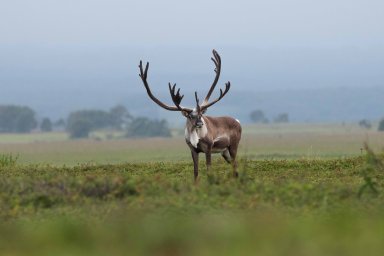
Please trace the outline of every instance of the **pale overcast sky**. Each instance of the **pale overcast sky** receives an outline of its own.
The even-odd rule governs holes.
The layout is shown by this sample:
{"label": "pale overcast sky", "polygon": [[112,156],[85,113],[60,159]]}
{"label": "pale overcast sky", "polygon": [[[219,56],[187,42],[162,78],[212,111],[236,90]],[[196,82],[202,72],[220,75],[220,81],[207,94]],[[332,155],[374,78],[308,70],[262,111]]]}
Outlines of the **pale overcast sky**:
{"label": "pale overcast sky", "polygon": [[222,79],[232,81],[234,90],[264,90],[284,88],[345,87],[361,87],[384,86],[384,75],[382,71],[384,64],[384,0],[238,0],[234,1],[204,0],[187,1],[173,0],[134,0],[0,0],[0,86],[7,86],[7,94],[39,88],[73,88],[86,87],[91,89],[104,88],[106,83],[117,92],[131,86],[129,90],[140,90],[137,66],[140,59],[151,62],[151,79],[164,86],[170,81],[184,84],[192,90],[197,85],[205,88],[212,75],[211,49],[216,47],[223,59]]}
{"label": "pale overcast sky", "polygon": [[[384,87],[384,0],[197,0],[191,1],[169,0],[0,0],[0,104],[25,104],[36,108],[38,112],[50,116],[65,116],[68,111],[84,108],[107,108],[118,102],[129,103],[126,97],[146,99],[138,73],[138,63],[140,59],[151,62],[149,78],[155,94],[167,98],[167,82],[176,82],[185,94],[186,103],[194,101],[193,90],[203,94],[213,79],[213,65],[210,60],[212,48],[216,48],[222,56],[223,65],[220,83],[222,87],[225,81],[231,80],[231,97],[239,97],[236,93],[252,91],[254,96],[263,91],[277,92],[284,95],[285,90],[338,89],[342,90],[357,88],[365,90]],[[158,108],[153,103],[151,111]]]}
{"label": "pale overcast sky", "polygon": [[197,0],[193,1],[163,0],[159,1],[149,0],[142,1],[120,0],[2,0],[0,4],[0,44],[45,44],[49,45],[62,44],[106,44],[123,45],[127,44],[148,45],[195,44],[202,45],[217,44],[246,45],[266,47],[280,46],[293,47],[297,46],[330,47],[336,46],[379,47],[384,44],[384,1],[380,0],[264,0],[260,1],[244,0],[229,1],[219,0]]}

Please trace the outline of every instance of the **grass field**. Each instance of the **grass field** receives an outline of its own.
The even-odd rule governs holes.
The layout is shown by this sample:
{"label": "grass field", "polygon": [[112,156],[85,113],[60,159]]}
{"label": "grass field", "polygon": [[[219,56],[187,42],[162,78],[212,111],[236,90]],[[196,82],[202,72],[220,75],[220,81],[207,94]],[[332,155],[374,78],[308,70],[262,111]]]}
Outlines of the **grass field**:
{"label": "grass field", "polygon": [[[383,157],[360,150],[366,140],[377,153],[383,148],[384,135],[373,131],[365,131],[356,127],[291,125],[286,127],[276,126],[245,127],[241,150],[240,176],[237,180],[231,177],[230,167],[219,158],[215,158],[212,170],[207,174],[202,161],[199,184],[194,183],[190,156],[182,137],[167,139],[112,140],[106,141],[91,140],[69,141],[64,137],[60,139],[31,141],[26,137],[12,141],[1,140],[0,151],[3,156],[0,167],[0,255],[262,255],[382,255],[384,251],[384,232]],[[17,163],[13,162],[18,154]]]}
{"label": "grass field", "polygon": [[[74,165],[82,163],[110,163],[133,162],[190,160],[190,153],[182,136],[176,136],[170,139],[155,138],[145,139],[126,139],[104,140],[95,139],[81,140],[69,140],[65,133],[45,133],[22,135],[6,134],[0,135],[0,154],[8,153],[19,154],[19,163],[46,163],[60,165]],[[357,156],[361,155],[364,142],[368,142],[371,147],[376,150],[382,150],[384,146],[384,133],[371,130],[362,129],[353,125],[315,125],[292,124],[288,125],[267,125],[245,126],[239,152],[241,157],[251,159],[287,159],[310,158],[329,158]],[[98,134],[97,138],[102,137]]]}

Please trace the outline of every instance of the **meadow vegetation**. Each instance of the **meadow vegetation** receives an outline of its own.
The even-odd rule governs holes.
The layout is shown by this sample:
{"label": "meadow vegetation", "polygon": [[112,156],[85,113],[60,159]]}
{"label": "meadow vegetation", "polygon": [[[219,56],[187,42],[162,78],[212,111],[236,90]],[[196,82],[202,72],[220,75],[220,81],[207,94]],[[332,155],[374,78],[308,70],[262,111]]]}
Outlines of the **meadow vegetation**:
{"label": "meadow vegetation", "polygon": [[[360,132],[356,130],[345,131],[319,128],[312,132],[304,127],[287,127],[284,131],[277,127],[268,129],[264,127],[246,127],[239,168],[240,176],[237,180],[231,177],[231,167],[217,156],[209,174],[202,167],[198,184],[193,183],[192,163],[182,138],[98,141],[86,140],[77,141],[18,143],[4,143],[0,146],[2,151],[0,159],[0,252],[6,255],[249,255],[382,255],[384,251],[384,211],[383,196],[384,156],[380,153],[381,134]],[[373,147],[364,147],[364,141],[368,137]],[[312,144],[312,152],[307,151]]]}
{"label": "meadow vegetation", "polygon": [[[70,140],[68,134],[59,132],[53,133],[19,134],[0,134],[0,154],[19,154],[18,162],[24,164],[30,164],[75,165],[83,163],[93,163],[108,164],[128,162],[169,161],[191,160],[190,153],[184,141],[184,130],[172,130],[173,137],[169,138],[147,138],[125,139],[123,133],[99,132],[92,132],[89,139]],[[240,146],[239,154],[248,159],[296,159],[300,158],[315,159],[329,159],[343,157],[361,156],[364,152],[364,145],[366,141],[375,152],[383,150],[384,133],[373,130],[364,129],[356,125],[305,125],[301,124],[265,125],[259,125],[245,126]]]}

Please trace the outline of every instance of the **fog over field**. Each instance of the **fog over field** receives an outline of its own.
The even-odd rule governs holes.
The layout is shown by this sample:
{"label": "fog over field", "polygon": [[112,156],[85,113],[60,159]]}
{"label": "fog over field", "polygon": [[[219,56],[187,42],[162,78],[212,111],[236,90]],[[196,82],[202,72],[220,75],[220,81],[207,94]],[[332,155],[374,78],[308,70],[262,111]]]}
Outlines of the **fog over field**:
{"label": "fog over field", "polygon": [[86,108],[106,109],[118,104],[124,104],[132,113],[168,119],[172,123],[179,123],[179,115],[162,110],[149,100],[138,76],[138,64],[140,59],[150,62],[149,80],[154,92],[163,100],[170,103],[167,86],[168,82],[176,82],[185,94],[185,105],[194,104],[193,92],[197,90],[202,99],[214,77],[211,51],[214,47],[221,55],[223,63],[220,86],[230,79],[232,87],[228,95],[208,112],[213,115],[232,114],[247,123],[250,110],[262,109],[270,119],[280,113],[287,112],[291,121],[304,122],[354,122],[362,119],[379,120],[384,114],[384,74],[382,70],[384,63],[384,36],[379,25],[384,23],[382,12],[384,5],[382,1],[325,1],[318,2],[298,0],[288,2],[279,0],[258,2],[242,0],[232,3],[218,1],[183,3],[174,0],[137,2],[133,1],[76,1],[54,2],[46,0],[30,1],[14,1],[1,4],[0,13],[0,104],[18,104],[27,105],[35,109],[40,118],[47,116],[56,119],[67,116],[70,111]]}

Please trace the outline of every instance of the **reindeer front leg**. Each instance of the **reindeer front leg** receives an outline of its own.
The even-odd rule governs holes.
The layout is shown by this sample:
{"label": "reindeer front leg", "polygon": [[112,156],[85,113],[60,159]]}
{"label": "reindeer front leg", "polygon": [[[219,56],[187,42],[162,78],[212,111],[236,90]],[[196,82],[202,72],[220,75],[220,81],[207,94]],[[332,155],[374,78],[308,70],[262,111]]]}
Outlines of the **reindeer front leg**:
{"label": "reindeer front leg", "polygon": [[191,149],[191,152],[194,165],[194,180],[196,181],[198,177],[198,170],[199,156],[197,152],[193,149]]}

